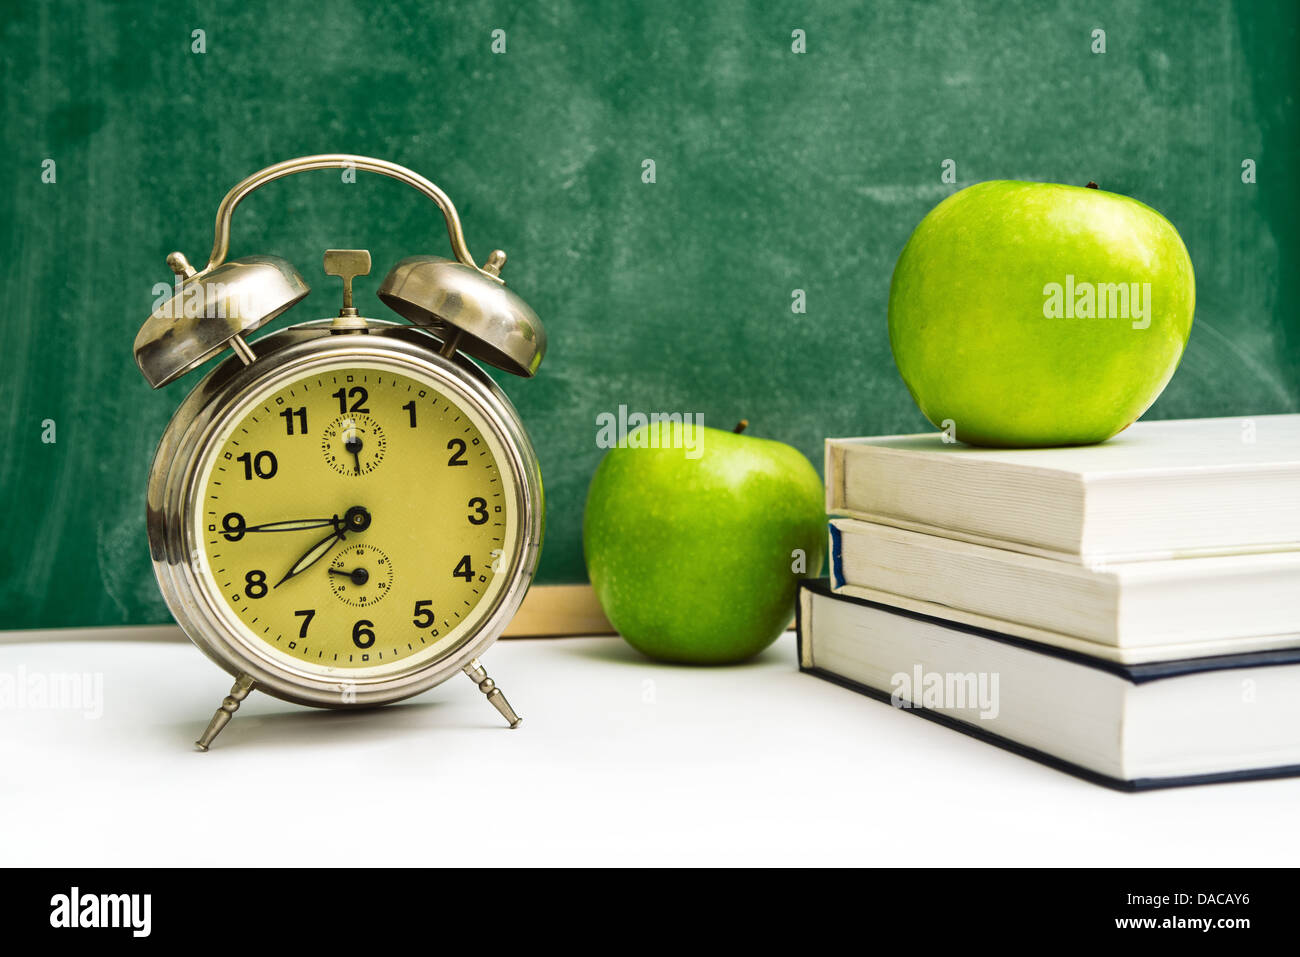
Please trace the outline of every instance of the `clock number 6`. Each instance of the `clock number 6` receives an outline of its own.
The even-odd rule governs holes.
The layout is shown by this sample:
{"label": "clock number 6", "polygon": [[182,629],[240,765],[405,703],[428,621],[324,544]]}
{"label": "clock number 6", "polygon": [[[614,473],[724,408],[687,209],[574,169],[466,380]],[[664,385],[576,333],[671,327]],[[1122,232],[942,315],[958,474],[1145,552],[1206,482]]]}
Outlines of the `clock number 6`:
{"label": "clock number 6", "polygon": [[374,627],[374,622],[363,619],[355,623],[352,634],[352,641],[359,649],[367,649],[374,645],[376,638],[374,631],[370,629]]}

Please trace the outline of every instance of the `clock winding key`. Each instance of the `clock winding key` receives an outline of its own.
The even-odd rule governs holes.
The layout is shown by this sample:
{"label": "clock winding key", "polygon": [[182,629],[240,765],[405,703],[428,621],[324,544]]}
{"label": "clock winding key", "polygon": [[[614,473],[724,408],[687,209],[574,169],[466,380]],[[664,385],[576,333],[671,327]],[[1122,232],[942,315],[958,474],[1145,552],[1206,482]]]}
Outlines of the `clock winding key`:
{"label": "clock winding key", "polygon": [[332,327],[341,330],[366,329],[365,319],[359,319],[358,312],[353,303],[353,281],[356,276],[368,275],[371,268],[371,257],[368,250],[355,250],[331,249],[324,252],[323,267],[326,274],[342,277],[343,281],[343,304]]}

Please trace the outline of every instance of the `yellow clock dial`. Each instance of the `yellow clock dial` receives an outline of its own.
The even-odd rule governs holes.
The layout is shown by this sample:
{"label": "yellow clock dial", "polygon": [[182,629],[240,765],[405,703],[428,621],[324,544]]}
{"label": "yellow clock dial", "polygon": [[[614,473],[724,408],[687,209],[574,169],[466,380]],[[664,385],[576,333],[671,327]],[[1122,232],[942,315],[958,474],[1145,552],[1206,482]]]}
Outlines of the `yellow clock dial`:
{"label": "yellow clock dial", "polygon": [[448,648],[476,622],[476,609],[502,585],[496,575],[512,542],[513,487],[477,417],[428,381],[377,364],[311,372],[258,397],[228,424],[207,464],[194,514],[202,577],[226,616],[233,617],[248,634],[297,661],[327,669],[381,668]]}

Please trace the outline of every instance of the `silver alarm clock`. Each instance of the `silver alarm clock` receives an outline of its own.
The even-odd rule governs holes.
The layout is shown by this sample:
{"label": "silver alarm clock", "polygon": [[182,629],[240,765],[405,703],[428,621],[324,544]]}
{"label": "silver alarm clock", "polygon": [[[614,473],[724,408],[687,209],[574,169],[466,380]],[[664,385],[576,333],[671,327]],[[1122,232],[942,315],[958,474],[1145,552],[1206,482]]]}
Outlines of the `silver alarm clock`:
{"label": "silver alarm clock", "polygon": [[[389,703],[420,693],[459,671],[468,674],[513,728],[520,719],[477,660],[514,616],[533,578],[544,530],[540,468],[527,432],[507,397],[470,357],[516,375],[532,377],[543,358],[547,340],[539,318],[499,277],[506,255],[496,250],[480,268],[469,254],[454,205],[437,186],[403,166],[361,156],[334,154],[292,159],[257,172],[231,189],[218,207],[213,253],[198,271],[178,252],[167,259],[178,280],[174,295],[154,309],[135,339],[135,360],[153,388],[164,386],[228,348],[233,353],[198,384],[170,420],[154,458],[149,480],[147,527],[153,565],[165,601],[186,635],[236,681],[195,746],[205,751],[252,690],[318,707],[355,708]],[[292,173],[346,167],[396,178],[432,199],[443,213],[455,259],[418,255],[396,264],[378,289],[379,298],[408,324],[362,317],[352,302],[352,280],[370,271],[368,251],[326,250],[324,272],[342,278],[344,302],[336,317],[292,326],[250,342],[246,336],[300,302],[310,290],[294,266],[275,255],[226,260],[233,209],[253,190]]]}

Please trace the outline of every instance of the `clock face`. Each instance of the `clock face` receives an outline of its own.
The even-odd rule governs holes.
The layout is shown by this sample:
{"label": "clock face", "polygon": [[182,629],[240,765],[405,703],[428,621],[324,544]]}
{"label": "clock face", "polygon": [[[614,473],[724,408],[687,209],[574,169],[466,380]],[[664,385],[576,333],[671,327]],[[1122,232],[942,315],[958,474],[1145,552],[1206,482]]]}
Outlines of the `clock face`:
{"label": "clock face", "polygon": [[500,443],[481,414],[406,368],[391,368],[377,362],[311,370],[244,401],[221,429],[201,470],[192,516],[198,578],[225,621],[242,634],[301,667],[327,670],[400,670],[458,647],[493,606],[516,538],[515,489]]}

